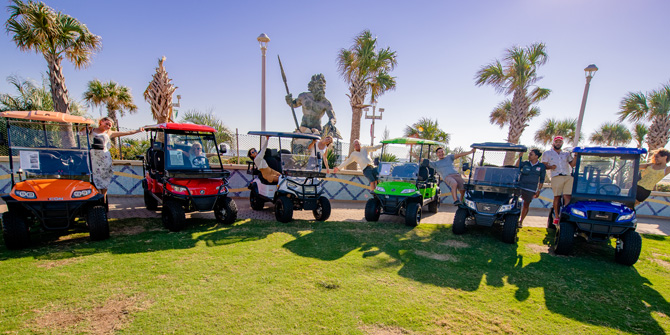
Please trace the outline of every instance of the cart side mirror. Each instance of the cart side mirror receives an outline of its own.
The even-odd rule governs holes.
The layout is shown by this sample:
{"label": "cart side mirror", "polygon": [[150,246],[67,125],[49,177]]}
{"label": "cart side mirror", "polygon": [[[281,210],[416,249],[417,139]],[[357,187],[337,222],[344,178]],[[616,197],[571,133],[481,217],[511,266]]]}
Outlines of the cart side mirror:
{"label": "cart side mirror", "polygon": [[228,152],[228,148],[226,144],[224,143],[220,143],[219,146],[219,152],[222,154],[224,154]]}
{"label": "cart side mirror", "polygon": [[143,161],[144,159],[144,155],[137,155],[135,156],[136,160],[141,160]]}
{"label": "cart side mirror", "polygon": [[464,171],[464,172],[468,170],[470,170],[470,164],[469,162],[465,162],[463,163],[462,164],[462,171]]}
{"label": "cart side mirror", "polygon": [[95,150],[104,150],[104,144],[102,139],[98,137],[93,137],[93,142],[92,140],[91,148]]}

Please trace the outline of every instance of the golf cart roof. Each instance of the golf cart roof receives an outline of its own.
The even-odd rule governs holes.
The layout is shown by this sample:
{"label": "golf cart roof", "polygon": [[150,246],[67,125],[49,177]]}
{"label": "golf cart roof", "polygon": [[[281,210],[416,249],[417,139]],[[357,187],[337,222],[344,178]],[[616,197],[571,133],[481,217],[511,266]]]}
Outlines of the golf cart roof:
{"label": "golf cart roof", "polygon": [[322,138],[318,135],[313,134],[297,133],[285,132],[265,131],[249,131],[248,134],[251,135],[278,137],[290,138],[307,139],[319,140]]}
{"label": "golf cart roof", "polygon": [[398,138],[383,140],[380,142],[383,144],[403,144],[412,145],[416,144],[435,145],[439,146],[446,147],[446,144],[438,141],[424,139],[407,137],[401,137],[403,138]]}
{"label": "golf cart roof", "polygon": [[216,129],[212,127],[204,125],[200,125],[189,123],[162,123],[160,124],[145,126],[145,130],[155,130],[164,129],[171,130],[192,131],[204,132],[217,133]]}
{"label": "golf cart roof", "polygon": [[44,121],[64,123],[70,123],[93,124],[93,120],[84,117],[63,113],[51,111],[8,111],[0,113],[0,117],[20,119],[27,120]]}
{"label": "golf cart roof", "polygon": [[513,144],[505,142],[485,142],[483,143],[472,143],[471,148],[483,150],[509,151],[518,152],[526,152],[528,148],[522,145]]}
{"label": "golf cart roof", "polygon": [[638,148],[616,147],[576,147],[571,151],[576,153],[595,154],[608,154],[633,155],[637,155],[646,154],[647,150],[643,148]]}

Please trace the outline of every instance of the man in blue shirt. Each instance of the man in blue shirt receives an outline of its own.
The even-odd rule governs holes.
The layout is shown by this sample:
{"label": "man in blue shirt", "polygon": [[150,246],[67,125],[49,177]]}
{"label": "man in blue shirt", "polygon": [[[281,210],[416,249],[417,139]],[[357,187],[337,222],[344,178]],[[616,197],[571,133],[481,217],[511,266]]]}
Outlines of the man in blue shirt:
{"label": "man in blue shirt", "polygon": [[[455,205],[460,204],[463,195],[465,191],[464,185],[464,181],[454,166],[454,161],[459,158],[463,157],[475,152],[474,148],[470,151],[457,154],[450,154],[445,156],[444,148],[439,148],[435,150],[439,160],[434,162],[430,162],[430,166],[436,171],[450,188]],[[458,197],[458,190],[461,194],[461,198]]]}
{"label": "man in blue shirt", "polygon": [[538,161],[542,154],[539,149],[533,149],[529,152],[528,161],[521,162],[519,167],[520,171],[520,178],[519,182],[521,190],[521,197],[523,200],[523,206],[520,219],[518,226],[522,228],[522,223],[528,212],[531,201],[539,196],[543,184],[546,176],[546,168],[544,164]]}

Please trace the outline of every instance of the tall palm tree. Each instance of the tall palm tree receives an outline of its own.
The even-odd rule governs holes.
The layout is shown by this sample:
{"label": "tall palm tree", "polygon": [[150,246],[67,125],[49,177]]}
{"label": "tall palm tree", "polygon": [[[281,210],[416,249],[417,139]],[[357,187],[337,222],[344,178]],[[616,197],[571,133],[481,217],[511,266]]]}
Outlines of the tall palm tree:
{"label": "tall palm tree", "polygon": [[423,139],[433,140],[443,142],[448,144],[450,139],[450,135],[441,129],[439,127],[438,121],[423,117],[416,122],[410,126],[406,126],[404,132],[404,136],[409,137],[417,137]]}
{"label": "tall palm tree", "polygon": [[[577,119],[569,119],[559,120],[551,118],[546,120],[543,124],[540,129],[536,131],[534,138],[535,142],[539,143],[545,146],[550,144],[555,136],[562,136],[567,140],[563,142],[571,143],[575,136]],[[584,136],[580,136],[581,139]]]}
{"label": "tall palm tree", "polygon": [[590,141],[596,145],[619,146],[628,144],[631,140],[631,134],[629,130],[623,125],[618,123],[610,122],[601,125],[590,137]]}
{"label": "tall palm tree", "polygon": [[[531,106],[547,98],[551,91],[545,88],[541,88],[535,85],[542,77],[537,74],[538,67],[545,64],[548,58],[545,43],[536,43],[524,48],[515,45],[506,51],[502,62],[499,60],[484,66],[476,73],[475,80],[477,87],[485,84],[493,86],[497,92],[512,96],[510,105],[508,122],[509,128],[507,142],[517,145],[531,115]],[[512,154],[505,157],[505,164],[511,164]]]}
{"label": "tall palm tree", "polygon": [[53,10],[42,2],[12,0],[13,5],[7,6],[10,16],[6,23],[6,31],[13,34],[12,39],[21,51],[34,51],[42,54],[48,64],[48,73],[51,89],[51,93],[55,111],[68,113],[68,94],[62,69],[62,62],[63,58],[72,62],[77,69],[87,66],[90,62],[92,53],[101,49],[101,38],[89,32],[88,27],[71,16]]}
{"label": "tall palm tree", "polygon": [[670,85],[665,84],[659,89],[651,91],[645,94],[641,92],[629,92],[622,100],[620,104],[619,118],[620,122],[629,119],[634,122],[645,120],[651,121],[647,138],[647,143],[650,151],[665,147],[670,137]]}
{"label": "tall palm tree", "polygon": [[634,125],[633,132],[633,138],[637,143],[637,148],[642,148],[642,146],[649,131],[646,125],[641,123],[637,123]]}
{"label": "tall palm tree", "polygon": [[[354,39],[354,44],[348,49],[341,49],[337,57],[338,68],[340,73],[349,86],[349,97],[352,110],[352,123],[350,139],[351,143],[360,138],[360,129],[362,113],[362,109],[366,107],[365,102],[366,95],[370,93],[370,100],[372,104],[376,103],[378,98],[387,91],[395,89],[397,80],[388,73],[393,70],[397,64],[396,52],[389,48],[377,49],[377,37],[373,37],[369,30],[365,30]],[[350,146],[349,153],[354,149]]]}

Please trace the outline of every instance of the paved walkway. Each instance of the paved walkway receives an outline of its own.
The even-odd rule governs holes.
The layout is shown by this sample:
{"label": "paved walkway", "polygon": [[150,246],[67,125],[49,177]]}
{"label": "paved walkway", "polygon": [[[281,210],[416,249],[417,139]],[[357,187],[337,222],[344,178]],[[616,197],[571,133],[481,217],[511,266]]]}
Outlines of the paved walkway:
{"label": "paved walkway", "polygon": [[[160,218],[160,212],[149,211],[144,206],[143,198],[134,196],[110,196],[109,218]],[[331,200],[332,211],[329,221],[364,222],[364,202]],[[238,219],[250,219],[275,220],[272,204],[267,203],[262,211],[254,211],[250,207],[248,198],[234,198],[238,208]],[[638,217],[638,232],[647,234],[670,235],[670,219],[655,217]],[[421,223],[452,223],[456,207],[452,205],[442,204],[438,213],[434,214],[425,212]],[[524,227],[546,227],[548,209],[532,208],[524,222]],[[311,211],[294,211],[294,219],[310,220],[314,219]],[[382,215],[379,221],[404,223],[404,218],[397,216]],[[215,219],[212,211],[203,213],[191,213],[186,216]],[[3,213],[6,209],[3,203],[0,208]]]}

